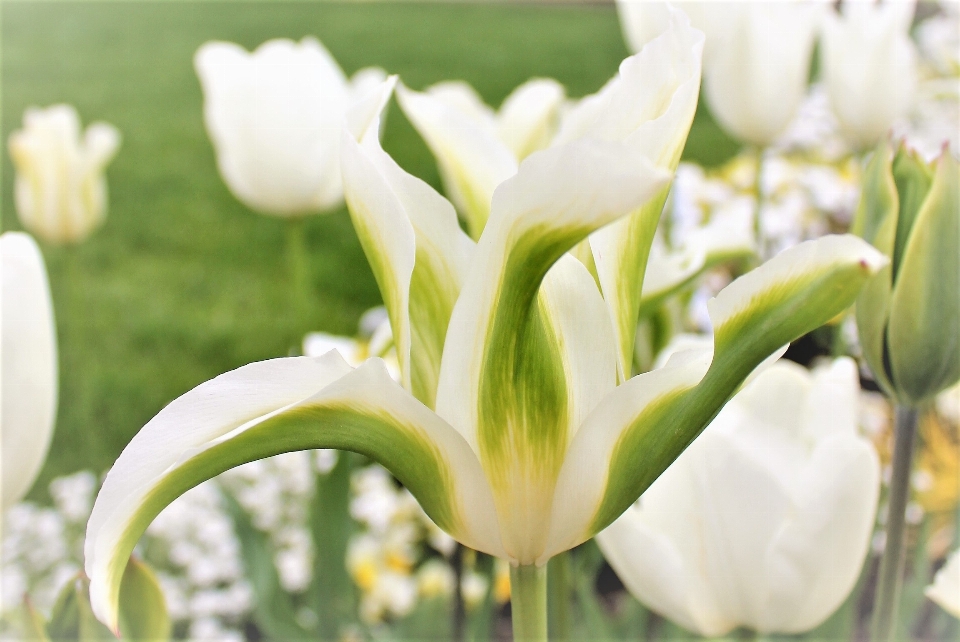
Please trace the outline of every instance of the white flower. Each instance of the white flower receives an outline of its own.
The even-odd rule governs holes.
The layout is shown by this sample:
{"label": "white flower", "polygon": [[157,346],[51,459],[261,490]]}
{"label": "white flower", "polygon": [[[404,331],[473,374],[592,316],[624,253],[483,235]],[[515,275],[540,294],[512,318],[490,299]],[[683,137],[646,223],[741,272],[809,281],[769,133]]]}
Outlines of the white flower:
{"label": "white flower", "polygon": [[280,216],[297,216],[331,210],[342,204],[343,194],[340,172],[339,143],[340,131],[346,110],[386,76],[380,69],[365,68],[348,80],[334,59],[318,40],[308,37],[298,43],[284,39],[269,40],[250,53],[236,44],[224,42],[207,42],[196,52],[195,65],[204,93],[204,112],[206,127],[214,146],[221,175],[232,193],[246,205],[262,213]]}
{"label": "white flower", "polygon": [[875,516],[880,482],[878,457],[869,442],[857,434],[857,373],[854,361],[844,358],[811,373],[787,361],[771,365],[734,397],[703,433],[622,517],[596,538],[609,561],[632,593],[645,604],[684,627],[707,636],[720,636],[741,625],[762,632],[800,633],[816,626],[839,606],[854,586],[867,550]]}
{"label": "white flower", "polygon": [[932,584],[926,587],[925,595],[955,617],[960,618],[960,550],[952,552],[946,563],[937,573]]}
{"label": "white flower", "polygon": [[[771,143],[790,123],[806,90],[811,55],[824,4],[816,0],[769,0],[737,2],[694,0],[678,3],[690,17],[692,24],[706,34],[704,53],[704,94],[714,116],[724,129],[745,142],[763,146]],[[629,45],[635,52],[659,31],[656,26],[663,20],[665,2],[654,0],[618,0],[622,25]]]}
{"label": "white flower", "polygon": [[11,133],[8,145],[15,169],[14,200],[20,221],[27,230],[48,242],[60,244],[79,242],[103,222],[106,214],[107,192],[104,169],[120,147],[120,134],[116,128],[106,123],[94,123],[87,128],[81,141],[80,118],[71,105],[55,105],[45,109],[29,108],[23,115],[23,129]]}
{"label": "white flower", "polygon": [[0,236],[0,269],[2,273],[2,289],[0,299],[0,364],[2,371],[0,386],[0,453],[2,457],[2,473],[0,489],[0,515],[29,491],[45,460],[52,436],[57,408],[57,346],[52,303],[43,259],[36,244],[29,235],[19,232],[9,232]]}
{"label": "white flower", "polygon": [[871,147],[886,135],[894,121],[905,114],[912,103],[917,85],[917,55],[908,33],[915,7],[915,0],[886,0],[882,2],[845,0],[842,5],[842,13],[828,12],[823,23],[821,47],[821,64],[833,109],[846,136],[858,147]]}

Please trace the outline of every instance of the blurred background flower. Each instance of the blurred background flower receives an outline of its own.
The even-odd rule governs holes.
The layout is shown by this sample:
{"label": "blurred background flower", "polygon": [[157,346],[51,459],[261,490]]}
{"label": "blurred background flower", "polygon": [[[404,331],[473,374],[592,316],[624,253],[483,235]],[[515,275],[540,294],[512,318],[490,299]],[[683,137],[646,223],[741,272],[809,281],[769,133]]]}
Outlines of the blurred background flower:
{"label": "blurred background flower", "polygon": [[7,141],[16,172],[14,195],[17,212],[23,227],[45,241],[56,244],[76,243],[83,240],[105,220],[107,205],[107,187],[103,171],[120,147],[120,132],[110,124],[100,122],[91,124],[81,137],[80,119],[74,106],[62,104],[43,109],[28,108],[23,117],[23,129],[13,132]]}

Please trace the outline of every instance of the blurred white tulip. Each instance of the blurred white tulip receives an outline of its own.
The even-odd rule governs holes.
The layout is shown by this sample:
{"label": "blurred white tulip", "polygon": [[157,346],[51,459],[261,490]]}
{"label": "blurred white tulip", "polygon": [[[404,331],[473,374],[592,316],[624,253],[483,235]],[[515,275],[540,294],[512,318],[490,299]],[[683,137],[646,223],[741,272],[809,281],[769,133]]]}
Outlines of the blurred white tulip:
{"label": "blurred white tulip", "polygon": [[833,110],[846,137],[858,148],[872,147],[886,134],[895,120],[904,115],[912,104],[917,85],[917,54],[908,32],[914,14],[915,0],[885,0],[881,3],[870,0],[844,0],[840,13],[828,11],[823,23],[821,47],[821,65]]}
{"label": "blurred white tulip", "polygon": [[0,267],[2,271],[2,293],[0,297],[0,421],[0,458],[2,462],[0,481],[0,514],[23,497],[32,485],[46,457],[55,423],[57,392],[57,367],[56,338],[52,304],[44,263],[37,245],[29,235],[21,232],[8,232],[0,236]]}
{"label": "blurred white tulip", "polygon": [[925,595],[936,603],[953,616],[960,618],[960,549],[950,555],[946,563],[937,573],[934,578],[934,582],[925,588]]}
{"label": "blurred white tulip", "polygon": [[203,89],[205,125],[214,147],[221,176],[233,194],[248,207],[265,214],[288,217],[328,211],[339,207],[343,201],[339,151],[340,134],[346,109],[385,79],[385,72],[376,68],[361,69],[349,80],[331,55],[317,39],[308,36],[298,43],[285,39],[268,40],[251,53],[233,43],[212,41],[201,46],[193,61]]}
{"label": "blurred white tulip", "polygon": [[[704,52],[704,93],[714,117],[727,132],[746,143],[766,146],[787,128],[806,92],[812,49],[824,8],[824,2],[817,0],[692,0],[675,3],[690,16],[692,25],[707,34]],[[618,0],[621,22],[628,45],[636,51],[658,30],[656,25],[663,13],[660,0]]]}
{"label": "blurred white tulip", "polygon": [[42,109],[30,108],[24,112],[23,129],[11,133],[8,143],[15,170],[14,198],[17,213],[25,229],[48,242],[62,244],[81,241],[103,222],[106,214],[107,192],[104,170],[119,148],[121,136],[118,130],[111,125],[99,122],[89,125],[81,139],[80,119],[74,107],[63,104]]}
{"label": "blurred white tulip", "polygon": [[620,519],[596,537],[605,555],[632,594],[649,607],[686,628],[707,636],[720,636],[741,625],[761,632],[802,633],[820,624],[841,604],[856,583],[867,550],[876,512],[879,488],[879,460],[870,442],[857,434],[857,405],[859,389],[855,362],[845,357],[811,372],[793,363],[780,361],[762,372],[729,402],[703,433]]}

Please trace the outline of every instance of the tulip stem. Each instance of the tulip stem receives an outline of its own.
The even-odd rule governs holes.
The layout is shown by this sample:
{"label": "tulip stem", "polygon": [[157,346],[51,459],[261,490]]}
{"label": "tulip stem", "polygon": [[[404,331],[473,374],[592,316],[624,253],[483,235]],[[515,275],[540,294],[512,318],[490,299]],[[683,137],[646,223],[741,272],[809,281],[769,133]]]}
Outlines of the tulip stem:
{"label": "tulip stem", "polygon": [[305,224],[303,218],[298,217],[287,220],[286,257],[288,263],[291,311],[299,319],[306,308],[309,295],[308,280],[308,264],[304,230]]}
{"label": "tulip stem", "polygon": [[570,597],[571,593],[570,584],[570,551],[565,551],[551,558],[549,562],[548,579],[549,606],[548,610],[549,632],[551,637],[556,641],[571,640],[570,629]]}
{"label": "tulip stem", "polygon": [[895,437],[892,476],[889,491],[885,546],[879,570],[878,584],[875,596],[872,621],[872,642],[892,642],[896,637],[899,600],[905,562],[905,552],[904,539],[906,506],[909,498],[910,480],[914,446],[916,439],[918,413],[916,409],[897,404],[895,415]]}
{"label": "tulip stem", "polygon": [[534,565],[511,566],[510,576],[511,584],[511,605],[513,636],[515,642],[544,642],[548,641],[547,628],[547,566],[538,567]]}

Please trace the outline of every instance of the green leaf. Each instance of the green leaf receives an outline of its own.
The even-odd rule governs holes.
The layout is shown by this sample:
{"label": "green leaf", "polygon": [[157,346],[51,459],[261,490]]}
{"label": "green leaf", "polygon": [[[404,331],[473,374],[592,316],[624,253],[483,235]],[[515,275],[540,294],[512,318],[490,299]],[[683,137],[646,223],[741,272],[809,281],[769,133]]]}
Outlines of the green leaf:
{"label": "green leaf", "polygon": [[162,589],[152,569],[144,562],[132,556],[128,563],[121,582],[120,610],[119,617],[120,631],[124,640],[152,642],[170,639],[172,626]]}
{"label": "green leaf", "polygon": [[89,592],[89,582],[81,573],[79,575],[67,582],[61,590],[52,609],[50,621],[47,626],[48,638],[53,642],[61,641],[84,642],[116,641],[116,636],[106,627],[98,621],[91,610]]}
{"label": "green leaf", "polygon": [[298,625],[296,621],[296,608],[290,596],[281,585],[273,558],[273,552],[267,535],[256,529],[246,512],[229,493],[223,492],[221,496],[234,523],[234,528],[240,543],[245,574],[251,585],[255,596],[253,614],[253,618],[257,626],[267,639],[281,642],[299,640],[316,639],[313,635]]}
{"label": "green leaf", "polygon": [[310,601],[318,618],[318,632],[320,639],[339,639],[343,626],[354,623],[356,619],[356,598],[354,586],[345,565],[348,541],[354,528],[354,523],[349,511],[351,473],[357,456],[349,452],[341,452],[333,469],[326,474],[317,475],[315,481],[315,491],[310,507],[310,527],[314,549],[314,563],[313,578],[309,591]]}
{"label": "green leaf", "polygon": [[44,620],[40,613],[36,610],[28,596],[25,596],[22,608],[22,622],[23,630],[26,635],[26,639],[38,642],[49,642],[49,638]]}

